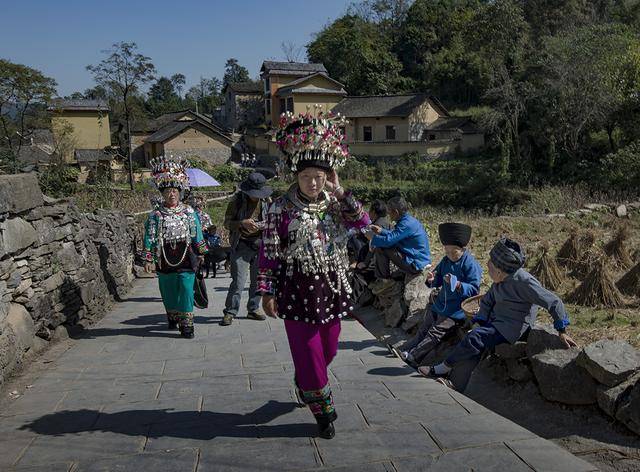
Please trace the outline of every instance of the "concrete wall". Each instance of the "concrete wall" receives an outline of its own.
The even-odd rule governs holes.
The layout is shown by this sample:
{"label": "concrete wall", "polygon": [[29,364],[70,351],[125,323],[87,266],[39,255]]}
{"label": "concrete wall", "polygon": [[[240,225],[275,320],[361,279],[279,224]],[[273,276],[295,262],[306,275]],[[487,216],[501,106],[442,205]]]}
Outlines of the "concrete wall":
{"label": "concrete wall", "polygon": [[132,134],[130,143],[132,151],[132,157],[133,161],[138,163],[142,165],[147,165],[150,157],[145,155],[145,151],[144,140],[150,136],[150,133],[138,134]]}
{"label": "concrete wall", "polygon": [[82,213],[70,202],[45,198],[40,191],[35,174],[0,175],[0,384],[16,368],[47,347],[49,343],[72,330],[88,324],[105,312],[111,300],[125,295],[132,282],[136,232],[134,219],[118,212]]}
{"label": "concrete wall", "polygon": [[322,110],[325,112],[330,111],[341,101],[343,97],[338,95],[307,94],[306,94],[294,94],[294,114],[302,113],[306,113],[308,109],[313,113],[315,104],[322,105]]}
{"label": "concrete wall", "polygon": [[72,126],[73,130],[72,134],[76,149],[101,149],[107,146],[111,146],[111,140],[109,118],[108,113],[100,113],[96,111],[61,111],[55,113],[52,117],[52,128],[54,131],[68,124]]}
{"label": "concrete wall", "polygon": [[145,155],[151,158],[167,153],[175,156],[190,157],[196,157],[206,161],[210,164],[215,165],[226,163],[231,157],[232,150],[230,146],[218,138],[193,128],[189,128],[164,143],[145,143]]}
{"label": "concrete wall", "polygon": [[421,140],[424,128],[436,121],[440,116],[438,112],[434,109],[428,101],[425,101],[424,103],[415,109],[413,113],[409,116],[408,121],[409,128],[408,133],[407,140],[412,141],[416,141]]}
{"label": "concrete wall", "polygon": [[399,117],[383,117],[379,118],[355,118],[349,119],[349,123],[346,128],[346,143],[360,142],[364,140],[364,127],[369,126],[372,128],[373,142],[382,142],[386,141],[386,126],[394,126],[396,130],[396,141],[409,141],[409,132],[408,121]]}
{"label": "concrete wall", "polygon": [[349,148],[352,155],[361,156],[386,157],[401,156],[408,153],[417,153],[422,157],[432,157],[450,155],[456,152],[458,147],[461,150],[458,142],[444,141],[434,141],[430,142],[411,142],[367,143],[361,142],[349,144]]}

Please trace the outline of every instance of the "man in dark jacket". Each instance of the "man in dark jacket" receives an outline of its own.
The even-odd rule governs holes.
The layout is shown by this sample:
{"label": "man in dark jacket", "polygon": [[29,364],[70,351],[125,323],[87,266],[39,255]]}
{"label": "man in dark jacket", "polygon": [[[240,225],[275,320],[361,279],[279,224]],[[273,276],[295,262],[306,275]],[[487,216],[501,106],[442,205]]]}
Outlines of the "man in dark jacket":
{"label": "man in dark jacket", "polygon": [[250,277],[249,298],[247,305],[248,318],[258,320],[264,320],[265,316],[258,312],[260,301],[260,296],[257,292],[258,258],[258,253],[264,219],[272,189],[266,185],[266,178],[261,173],[253,172],[240,184],[240,190],[229,204],[226,211],[224,225],[230,231],[230,243],[231,247],[230,264],[232,281],[230,285],[226,299],[224,313],[221,325],[226,326],[230,325],[238,313],[241,299],[241,294],[244,289],[248,272]]}

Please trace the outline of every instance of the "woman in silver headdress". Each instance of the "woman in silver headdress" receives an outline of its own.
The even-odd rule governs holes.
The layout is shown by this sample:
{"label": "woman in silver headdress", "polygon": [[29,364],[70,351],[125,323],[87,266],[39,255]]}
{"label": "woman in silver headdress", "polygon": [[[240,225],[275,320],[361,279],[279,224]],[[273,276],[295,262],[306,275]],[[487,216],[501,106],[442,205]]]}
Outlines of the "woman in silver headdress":
{"label": "woman in silver headdress", "polygon": [[145,226],[144,248],[145,268],[148,273],[155,267],[158,276],[160,292],[166,311],[170,330],[178,327],[183,337],[194,338],[193,313],[195,272],[207,248],[199,218],[193,208],[182,203],[181,199],[189,185],[184,160],[161,156],[151,161],[152,176],[156,186],[163,196],[163,203],[159,205],[150,213]]}
{"label": "woman in silver headdress", "polygon": [[348,316],[352,309],[347,271],[348,267],[347,243],[352,233],[369,224],[369,217],[358,202],[340,186],[336,168],[344,164],[349,151],[342,143],[341,127],[345,121],[320,113],[315,117],[309,114],[297,116],[286,114],[281,117],[278,144],[285,157],[285,165],[296,175],[296,181],[285,195],[275,201],[268,210],[266,227],[263,232],[260,258],[259,290],[263,296],[263,307],[268,316],[283,318],[295,369],[295,380],[301,400],[307,404],[317,421],[321,437],[329,439],[336,435],[333,423],[337,417],[328,380],[327,369],[337,352],[341,318]]}

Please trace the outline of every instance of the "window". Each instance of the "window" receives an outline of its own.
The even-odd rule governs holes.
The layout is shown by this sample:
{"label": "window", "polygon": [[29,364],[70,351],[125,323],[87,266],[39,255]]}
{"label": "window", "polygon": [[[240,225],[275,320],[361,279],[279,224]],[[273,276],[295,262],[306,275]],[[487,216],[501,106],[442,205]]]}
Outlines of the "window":
{"label": "window", "polygon": [[294,109],[294,106],[293,97],[288,97],[287,99],[286,106],[286,110],[293,113]]}
{"label": "window", "polygon": [[369,142],[372,141],[372,127],[370,126],[364,126],[363,129],[363,141]]}
{"label": "window", "polygon": [[280,114],[286,111],[286,100],[282,98],[280,99],[279,100],[279,112]]}
{"label": "window", "polygon": [[265,93],[269,93],[270,91],[270,81],[269,77],[266,77],[264,80],[264,89]]}
{"label": "window", "polygon": [[269,99],[265,100],[265,104],[266,114],[270,115],[271,113],[271,101],[272,100]]}
{"label": "window", "polygon": [[396,140],[396,131],[395,126],[391,125],[387,125],[386,128],[386,140],[392,140],[392,141]]}

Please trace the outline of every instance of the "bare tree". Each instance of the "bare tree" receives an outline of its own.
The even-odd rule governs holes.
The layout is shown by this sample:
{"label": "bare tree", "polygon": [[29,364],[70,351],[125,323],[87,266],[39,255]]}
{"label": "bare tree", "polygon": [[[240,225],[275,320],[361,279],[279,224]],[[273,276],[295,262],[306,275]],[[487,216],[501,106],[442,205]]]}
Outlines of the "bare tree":
{"label": "bare tree", "polygon": [[95,81],[106,88],[112,90],[114,96],[120,100],[124,108],[127,133],[127,152],[129,168],[129,177],[131,189],[134,188],[131,148],[131,132],[130,128],[131,114],[131,99],[140,86],[154,79],[155,68],[150,58],[137,52],[137,47],[136,43],[119,42],[112,45],[111,49],[102,51],[109,56],[96,65],[89,65],[85,68],[94,75]]}
{"label": "bare tree", "polygon": [[302,46],[297,46],[294,42],[290,41],[283,41],[281,44],[281,49],[284,54],[285,58],[288,62],[297,62],[300,60],[302,53]]}

